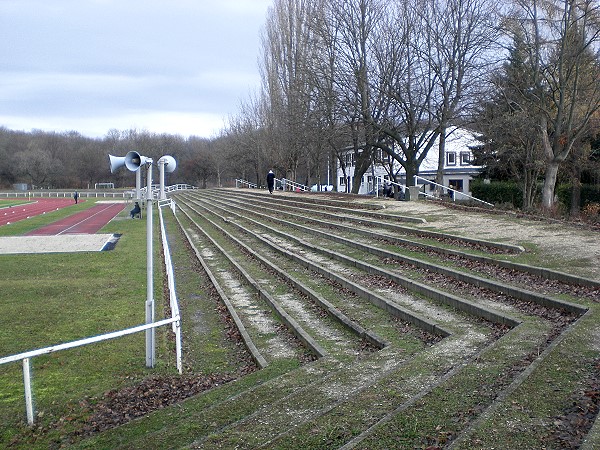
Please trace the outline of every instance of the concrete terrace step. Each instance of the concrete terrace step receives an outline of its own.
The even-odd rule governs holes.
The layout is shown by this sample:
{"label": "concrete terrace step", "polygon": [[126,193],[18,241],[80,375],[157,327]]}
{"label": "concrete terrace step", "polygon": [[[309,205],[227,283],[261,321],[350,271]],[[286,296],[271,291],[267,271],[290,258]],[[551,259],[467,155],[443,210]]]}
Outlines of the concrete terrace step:
{"label": "concrete terrace step", "polygon": [[[551,412],[540,414],[540,402],[549,411],[554,411],[581,387],[581,379],[593,369],[582,363],[597,355],[597,305],[583,299],[568,301],[551,299],[546,306],[552,314],[540,314],[536,308],[521,308],[494,298],[471,298],[466,302],[448,292],[438,294],[470,306],[461,312],[456,304],[450,307],[428,299],[425,294],[414,297],[399,294],[396,289],[381,287],[369,293],[417,316],[423,315],[445,331],[444,338],[432,345],[404,346],[399,338],[381,350],[355,355],[329,347],[327,356],[299,367],[287,361],[274,361],[264,369],[126,425],[83,442],[80,448],[359,448],[363,449],[447,447],[464,449],[497,447],[506,438],[518,448],[538,448],[552,426]],[[250,212],[264,209],[264,195],[256,193],[245,195],[220,190],[193,193],[184,197],[198,203],[198,214],[214,217],[202,223],[219,225],[229,241],[246,248],[244,253],[230,251],[237,261],[246,266],[262,257],[285,270],[293,273],[293,262],[284,263],[282,257],[292,261],[315,260],[309,270],[324,269],[340,250],[328,243],[319,257],[315,252],[319,240],[293,237],[284,221],[270,222],[264,217],[249,219]],[[356,285],[356,292],[366,291],[357,270],[370,270],[365,252],[359,248],[339,255],[339,259],[355,265],[356,269],[341,268],[336,276],[342,273]],[[561,322],[551,320],[561,308],[571,311],[576,319],[566,330]],[[298,206],[279,201],[267,214],[278,216]],[[542,296],[517,293],[523,303],[546,303]],[[360,310],[349,307],[344,309],[349,321],[357,319]],[[334,307],[357,299],[325,298]],[[481,320],[481,316],[511,327],[493,325]],[[277,232],[265,233],[265,227],[277,228]],[[470,283],[484,283],[471,276]],[[230,197],[241,197],[244,201],[234,201]],[[320,204],[316,196],[310,203]],[[373,222],[373,233],[379,230]],[[423,258],[423,269],[429,263]]]}

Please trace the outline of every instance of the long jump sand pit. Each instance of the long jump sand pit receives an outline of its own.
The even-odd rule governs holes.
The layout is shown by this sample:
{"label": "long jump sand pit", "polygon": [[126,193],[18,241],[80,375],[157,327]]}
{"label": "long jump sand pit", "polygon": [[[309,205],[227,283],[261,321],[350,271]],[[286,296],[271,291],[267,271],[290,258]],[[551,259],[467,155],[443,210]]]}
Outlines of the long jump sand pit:
{"label": "long jump sand pit", "polygon": [[92,252],[112,249],[120,236],[113,234],[70,234],[68,235],[28,236],[20,236],[0,237],[0,254],[46,253]]}

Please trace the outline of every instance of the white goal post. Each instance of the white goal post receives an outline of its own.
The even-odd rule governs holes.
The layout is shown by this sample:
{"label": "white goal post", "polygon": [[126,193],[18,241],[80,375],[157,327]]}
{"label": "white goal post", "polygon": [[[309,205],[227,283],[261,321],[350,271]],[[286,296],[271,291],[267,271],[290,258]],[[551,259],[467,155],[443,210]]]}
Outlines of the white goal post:
{"label": "white goal post", "polygon": [[94,189],[114,189],[114,183],[110,182],[102,182],[100,183],[95,183],[95,185]]}

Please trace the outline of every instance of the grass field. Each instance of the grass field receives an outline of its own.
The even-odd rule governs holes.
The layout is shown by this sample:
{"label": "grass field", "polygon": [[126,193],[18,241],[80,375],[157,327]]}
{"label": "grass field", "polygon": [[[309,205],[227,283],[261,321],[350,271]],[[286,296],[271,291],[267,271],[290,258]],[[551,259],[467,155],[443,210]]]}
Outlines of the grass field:
{"label": "grass field", "polygon": [[[115,250],[108,252],[0,255],[0,355],[5,356],[126,328],[144,323],[145,317],[146,238],[145,221],[128,220],[126,210],[101,231],[123,234]],[[25,407],[21,366],[18,362],[0,366],[0,447],[4,448],[11,445],[27,447],[33,444],[40,433],[45,435],[43,448],[55,437],[70,430],[74,426],[67,421],[57,427],[56,422],[62,417],[86,417],[79,400],[97,396],[108,390],[132,383],[146,376],[144,333],[34,358],[32,363],[34,402],[39,418],[32,430],[25,426]],[[75,206],[9,225],[0,228],[0,235],[19,235],[79,210],[93,206],[94,202],[89,201]],[[174,361],[159,348],[156,372],[175,373]],[[155,283],[157,303],[162,297],[161,275]],[[166,342],[157,331],[157,343],[164,346]]]}

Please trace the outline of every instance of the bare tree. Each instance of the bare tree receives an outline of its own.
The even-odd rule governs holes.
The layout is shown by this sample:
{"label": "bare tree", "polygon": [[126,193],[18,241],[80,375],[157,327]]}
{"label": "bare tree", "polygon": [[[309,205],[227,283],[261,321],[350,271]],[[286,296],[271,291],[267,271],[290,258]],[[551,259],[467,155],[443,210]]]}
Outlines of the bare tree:
{"label": "bare tree", "polygon": [[322,78],[324,88],[318,92],[326,92],[329,103],[326,108],[329,118],[330,142],[337,146],[338,151],[337,156],[345,173],[345,151],[340,153],[340,141],[345,139],[345,148],[350,148],[354,165],[354,175],[351,192],[358,193],[363,176],[371,165],[373,152],[381,135],[375,124],[375,119],[380,115],[379,100],[381,93],[376,87],[378,78],[374,51],[377,41],[382,38],[380,31],[386,12],[386,2],[379,0],[334,0],[325,4],[318,30],[319,42],[325,49],[321,53],[327,55],[326,65],[322,65],[319,74]]}
{"label": "bare tree", "polygon": [[388,139],[378,141],[379,147],[394,159],[405,169],[408,185],[414,184],[414,175],[418,174],[419,167],[434,144],[440,130],[436,114],[437,74],[429,59],[430,48],[431,44],[426,25],[420,12],[421,2],[410,0],[396,3],[388,16],[385,33],[378,43],[377,52],[377,61],[382,97],[379,102],[381,113],[378,118],[373,117],[373,121]]}
{"label": "bare tree", "polygon": [[598,80],[600,69],[597,55],[598,45],[600,41],[599,4],[598,0],[514,0],[515,8],[510,14],[508,23],[519,30],[527,39],[531,53],[532,71],[535,82],[533,93],[536,97],[536,107],[532,112],[537,118],[546,164],[542,197],[542,206],[550,210],[555,204],[554,194],[559,168],[569,155],[576,143],[581,141],[595,112],[600,109],[600,84]]}
{"label": "bare tree", "polygon": [[496,43],[498,39],[497,24],[497,2],[493,0],[430,0],[421,2],[420,12],[427,31],[430,47],[428,56],[434,71],[437,88],[435,96],[436,110],[436,118],[439,124],[439,133],[437,183],[442,184],[447,133],[451,125],[462,122],[477,98],[488,68],[495,67],[499,58],[493,56],[492,50],[498,50]]}
{"label": "bare tree", "polygon": [[270,115],[271,137],[277,139],[281,144],[275,147],[281,150],[279,162],[284,168],[287,177],[295,179],[301,158],[306,154],[305,150],[311,143],[308,137],[312,134],[309,126],[312,89],[308,67],[312,56],[312,39],[309,21],[316,3],[310,0],[275,0],[273,7],[269,11],[263,36],[263,54],[261,62],[261,68],[263,76],[263,87],[268,105],[267,111]]}
{"label": "bare tree", "polygon": [[33,145],[29,149],[16,155],[16,167],[17,171],[21,176],[26,177],[31,184],[36,188],[45,187],[45,188],[52,187],[49,181],[60,169],[62,165],[60,161],[53,158],[49,151],[41,149]]}

